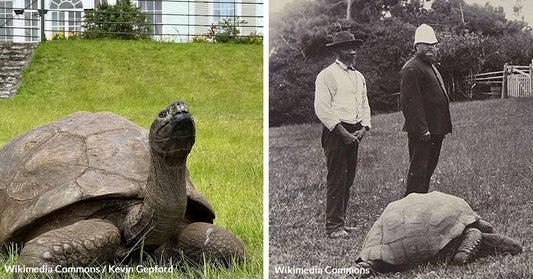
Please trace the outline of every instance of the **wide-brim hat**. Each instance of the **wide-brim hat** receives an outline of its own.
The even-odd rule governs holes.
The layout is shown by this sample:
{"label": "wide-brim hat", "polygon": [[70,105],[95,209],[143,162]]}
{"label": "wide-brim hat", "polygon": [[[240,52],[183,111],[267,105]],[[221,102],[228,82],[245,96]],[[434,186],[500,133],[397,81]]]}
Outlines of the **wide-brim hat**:
{"label": "wide-brim hat", "polygon": [[326,44],[326,47],[334,47],[350,45],[356,47],[358,47],[362,45],[363,41],[358,39],[355,39],[354,35],[347,31],[342,31],[335,33],[333,36],[333,42],[331,43]]}

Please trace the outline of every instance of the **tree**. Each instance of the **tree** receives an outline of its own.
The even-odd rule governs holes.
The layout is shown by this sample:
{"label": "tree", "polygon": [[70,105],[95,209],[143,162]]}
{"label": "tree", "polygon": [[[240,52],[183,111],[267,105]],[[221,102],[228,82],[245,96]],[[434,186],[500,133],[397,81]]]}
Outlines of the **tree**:
{"label": "tree", "polygon": [[409,23],[413,25],[418,26],[423,23],[429,23],[429,11],[424,8],[424,3],[430,1],[424,0],[414,0],[410,1],[402,0],[400,4],[393,6],[390,11],[392,17],[401,19],[404,22]]}
{"label": "tree", "polygon": [[487,37],[479,35],[475,33],[457,34],[451,30],[447,30],[439,33],[439,45],[438,66],[442,75],[449,94],[452,100],[458,100],[463,99],[467,94],[466,89],[465,77],[473,73],[477,73],[481,71],[484,57],[487,57],[489,49],[487,47]]}
{"label": "tree", "polygon": [[134,4],[129,0],[117,0],[115,5],[111,5],[105,2],[100,5],[93,11],[87,11],[84,16],[82,29],[84,28],[83,37],[87,39],[114,38],[131,40],[144,39],[149,39],[149,35],[151,30],[147,16],[141,12],[139,7]]}
{"label": "tree", "polygon": [[477,4],[469,5],[462,0],[435,0],[432,5],[428,23],[442,29],[446,28],[452,30],[458,34],[462,34],[472,32],[484,35],[495,36],[500,36],[506,34],[513,34],[519,32],[525,26],[525,22],[515,21],[508,21],[505,16],[505,13],[502,7],[494,7],[487,3],[483,7]]}
{"label": "tree", "polygon": [[367,31],[370,35],[365,39],[365,43],[361,46],[357,60],[357,67],[364,75],[366,79],[369,99],[374,112],[381,112],[393,110],[397,108],[397,99],[392,94],[399,92],[399,85],[400,79],[399,72],[404,63],[411,57],[412,49],[412,35],[415,31],[416,26],[403,22],[396,18],[390,18],[371,28]]}
{"label": "tree", "polygon": [[355,21],[359,23],[368,23],[377,21],[382,20],[387,13],[394,7],[402,4],[402,2],[408,2],[404,0],[376,0],[372,1],[362,0],[346,0],[347,2],[346,15],[347,13],[347,19]]}

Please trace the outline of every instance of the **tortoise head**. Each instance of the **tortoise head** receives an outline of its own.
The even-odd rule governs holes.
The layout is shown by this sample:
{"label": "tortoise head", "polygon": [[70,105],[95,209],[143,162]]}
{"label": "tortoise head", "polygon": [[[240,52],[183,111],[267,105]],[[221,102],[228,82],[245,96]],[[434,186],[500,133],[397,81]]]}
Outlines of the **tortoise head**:
{"label": "tortoise head", "polygon": [[176,155],[180,157],[187,156],[195,142],[195,126],[194,121],[190,113],[188,108],[183,101],[175,101],[159,112],[152,124],[149,134],[150,145],[152,150],[165,154],[165,157],[173,157]]}
{"label": "tortoise head", "polygon": [[482,254],[488,255],[495,254],[508,254],[515,255],[521,253],[523,250],[521,243],[518,241],[505,235],[492,233],[483,233],[482,244],[480,248]]}

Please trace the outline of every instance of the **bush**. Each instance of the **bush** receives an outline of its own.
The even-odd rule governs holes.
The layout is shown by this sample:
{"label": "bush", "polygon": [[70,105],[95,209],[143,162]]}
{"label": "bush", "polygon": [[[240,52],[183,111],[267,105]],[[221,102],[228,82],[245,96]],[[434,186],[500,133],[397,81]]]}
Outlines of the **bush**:
{"label": "bush", "polygon": [[253,32],[249,34],[250,35],[240,37],[238,38],[237,43],[248,44],[262,45],[263,43],[263,36],[260,34],[256,32]]}
{"label": "bush", "polygon": [[[196,41],[193,37],[193,42],[202,42],[201,38],[204,37],[209,40],[216,43],[233,43],[252,44],[256,44],[261,45],[263,42],[263,38],[259,33],[253,32],[245,36],[241,35],[240,29],[247,24],[247,22],[236,17],[237,18],[228,18],[221,21],[216,24],[212,24],[208,31],[208,33],[204,36],[197,37]],[[205,38],[203,41],[206,42]]]}
{"label": "bush", "polygon": [[140,8],[135,5],[129,0],[117,0],[116,5],[110,5],[106,2],[102,3],[93,11],[87,11],[84,16],[84,22],[82,26],[84,31],[83,38],[89,39],[112,38],[130,40],[149,39],[151,29],[147,17],[140,12]]}
{"label": "bush", "polygon": [[466,78],[471,74],[497,71],[501,71],[505,63],[512,65],[528,65],[533,54],[533,37],[529,34],[520,32],[512,34],[505,34],[499,37],[485,36],[474,33],[467,33],[459,35],[449,31],[444,31],[439,34],[440,39],[439,48],[439,68],[449,92],[453,100],[460,100],[468,92],[471,85],[466,82]]}
{"label": "bush", "polygon": [[[367,85],[367,92],[371,107],[373,113],[380,112],[390,112],[398,109],[398,95],[393,95],[400,92],[400,71],[405,62],[412,57],[412,34],[414,34],[415,26],[394,18],[379,23],[367,28],[367,34],[371,34],[366,38],[364,43],[360,48],[357,60],[357,69],[362,72],[366,79]],[[351,27],[354,31],[362,28]]]}
{"label": "bush", "polygon": [[[271,66],[269,82],[270,83],[269,104],[269,120],[271,126],[279,126],[287,124],[305,123],[318,121],[314,111],[314,95],[315,81],[317,74],[333,60],[325,58],[319,62],[287,58],[289,59],[281,61],[271,60]],[[280,64],[287,63],[288,68]],[[278,70],[271,70],[274,68]]]}

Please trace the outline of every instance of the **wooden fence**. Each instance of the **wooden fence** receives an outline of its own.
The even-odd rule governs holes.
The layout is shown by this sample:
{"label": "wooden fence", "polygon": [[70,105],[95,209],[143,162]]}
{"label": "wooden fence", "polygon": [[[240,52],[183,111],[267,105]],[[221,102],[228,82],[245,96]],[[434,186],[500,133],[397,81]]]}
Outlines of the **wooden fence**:
{"label": "wooden fence", "polygon": [[524,97],[533,96],[533,59],[528,66],[509,65],[505,64],[502,71],[491,72],[472,75],[467,78],[470,85],[469,97],[472,98],[476,88],[483,85],[490,86],[490,91],[479,93],[488,97],[499,97],[503,98],[512,97]]}

